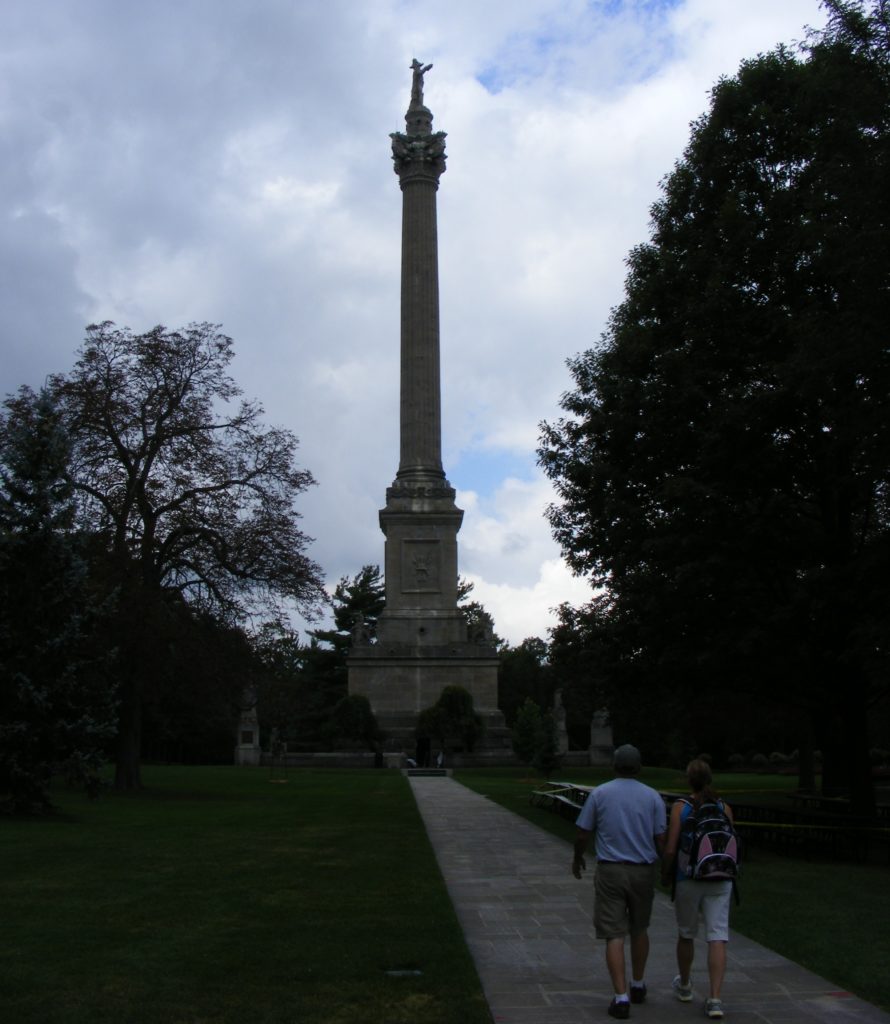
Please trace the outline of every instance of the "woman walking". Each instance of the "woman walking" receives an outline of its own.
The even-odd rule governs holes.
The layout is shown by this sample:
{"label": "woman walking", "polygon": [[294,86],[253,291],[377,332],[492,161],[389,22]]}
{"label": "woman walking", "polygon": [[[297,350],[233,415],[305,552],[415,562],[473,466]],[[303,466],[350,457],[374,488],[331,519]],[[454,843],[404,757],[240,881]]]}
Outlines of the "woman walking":
{"label": "woman walking", "polygon": [[694,955],[694,939],[698,933],[699,918],[703,918],[708,951],[709,995],[705,1003],[705,1014],[710,1019],[722,1019],[724,1015],[721,999],[721,990],[726,968],[726,947],[729,937],[729,911],[733,885],[731,880],[696,880],[690,877],[679,862],[678,852],[682,835],[687,832],[697,810],[706,804],[715,804],[732,823],[732,810],[713,792],[711,768],[706,761],[696,759],[689,763],[686,773],[691,792],[688,797],[677,800],[672,806],[662,868],[662,882],[666,885],[675,880],[675,910],[678,927],[677,954],[678,973],[672,984],[679,1001],[688,1002],[693,999],[691,972]]}

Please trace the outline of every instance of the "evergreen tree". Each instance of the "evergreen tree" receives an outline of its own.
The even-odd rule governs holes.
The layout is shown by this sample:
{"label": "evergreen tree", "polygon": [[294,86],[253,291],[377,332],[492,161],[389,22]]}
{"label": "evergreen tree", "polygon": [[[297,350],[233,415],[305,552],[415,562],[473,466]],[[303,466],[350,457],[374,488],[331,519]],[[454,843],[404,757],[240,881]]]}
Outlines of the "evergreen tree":
{"label": "evergreen tree", "polygon": [[23,388],[0,420],[0,796],[13,810],[24,811],[49,806],[46,785],[51,774],[63,768],[72,777],[93,780],[102,761],[103,747],[114,733],[115,697],[105,654],[98,654],[91,639],[102,609],[98,606],[83,555],[83,539],[73,532],[75,509],[68,464],[71,452],[58,413],[46,389],[37,394]]}
{"label": "evergreen tree", "polygon": [[331,604],[335,629],[317,629],[309,632],[320,643],[326,643],[334,650],[342,662],[341,668],[345,679],[346,659],[357,626],[361,628],[369,641],[376,639],[377,621],[385,605],[385,584],[378,565],[364,565],[354,577],[342,577],[336,585]]}

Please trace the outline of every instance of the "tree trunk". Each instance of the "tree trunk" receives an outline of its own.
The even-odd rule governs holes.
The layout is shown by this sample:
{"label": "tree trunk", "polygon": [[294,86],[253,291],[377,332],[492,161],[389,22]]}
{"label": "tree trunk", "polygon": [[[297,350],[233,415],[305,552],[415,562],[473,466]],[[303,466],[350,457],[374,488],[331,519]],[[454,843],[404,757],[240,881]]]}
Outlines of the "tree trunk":
{"label": "tree trunk", "polygon": [[846,795],[850,782],[848,753],[845,748],[845,731],[843,723],[843,709],[830,707],[824,709],[820,717],[819,742],[822,755],[822,775],[821,792],[824,797],[833,797]]}
{"label": "tree trunk", "polygon": [[142,789],[141,776],[141,746],[142,700],[141,687],[132,675],[122,686],[115,777],[115,789],[124,792],[131,792]]}
{"label": "tree trunk", "polygon": [[843,684],[844,706],[826,709],[823,721],[821,741],[823,756],[822,794],[827,797],[844,796],[849,798],[851,814],[871,818],[875,812],[875,794],[868,749],[867,707],[862,682],[848,671]]}
{"label": "tree trunk", "polygon": [[867,683],[857,671],[848,684],[844,720],[846,747],[849,760],[849,783],[850,809],[854,815],[871,818],[875,815],[875,800],[874,783],[868,749],[868,720]]}

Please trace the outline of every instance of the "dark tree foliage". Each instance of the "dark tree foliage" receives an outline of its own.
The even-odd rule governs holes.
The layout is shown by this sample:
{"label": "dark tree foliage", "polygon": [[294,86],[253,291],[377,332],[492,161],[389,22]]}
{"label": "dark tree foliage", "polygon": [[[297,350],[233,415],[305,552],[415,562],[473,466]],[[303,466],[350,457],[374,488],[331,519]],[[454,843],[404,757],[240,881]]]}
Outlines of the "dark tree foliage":
{"label": "dark tree foliage", "polygon": [[548,661],[548,646],[541,638],[529,637],[516,647],[505,645],[501,648],[498,678],[498,707],[504,714],[507,725],[512,725],[525,701],[531,699],[539,707],[549,707],[553,702],[553,678]]}
{"label": "dark tree foliage", "polygon": [[455,685],[444,687],[436,703],[419,714],[416,730],[419,739],[435,739],[444,750],[472,752],[476,743],[484,731],[484,725],[480,716],[475,712],[473,697],[465,688]]}
{"label": "dark tree foliage", "polygon": [[562,760],[558,747],[558,743],[556,722],[552,712],[548,711],[541,716],[539,738],[533,761],[533,766],[538,773],[548,778],[560,767]]}
{"label": "dark tree foliage", "polygon": [[361,694],[353,694],[343,697],[333,709],[333,719],[337,738],[360,744],[364,748],[377,752],[384,737],[367,697]]}
{"label": "dark tree foliage", "polygon": [[240,391],[227,370],[233,356],[232,341],[211,324],[196,324],[177,332],[158,327],[140,336],[106,323],[91,327],[72,373],[51,377],[50,390],[62,414],[72,445],[71,471],[78,498],[79,528],[102,540],[108,584],[120,595],[116,627],[120,651],[121,708],[116,783],[121,788],[138,788],[143,701],[150,683],[162,666],[167,629],[184,605],[197,614],[233,624],[252,611],[277,609],[281,601],[291,602],[310,616],[323,596],[320,568],[305,555],[309,539],[299,530],[295,499],[314,482],[309,472],[295,467],[297,441],[289,431],[263,426],[261,405],[239,399]]}
{"label": "dark tree foliage", "polygon": [[590,742],[590,728],[594,714],[608,708],[617,709],[621,689],[619,678],[619,665],[610,662],[608,642],[613,619],[605,605],[605,598],[601,596],[580,610],[564,603],[557,609],[558,621],[550,630],[550,641],[548,647],[549,667],[554,686],[561,689],[571,749],[586,749]]}
{"label": "dark tree foliage", "polygon": [[107,609],[102,607],[89,576],[83,538],[74,533],[75,506],[68,468],[70,449],[59,415],[48,393],[22,389],[16,398],[6,402],[7,414],[0,417],[0,800],[18,812],[50,806],[46,784],[52,773],[61,769],[78,780],[92,780],[101,764],[104,744],[113,736],[116,708],[108,655],[91,640]]}
{"label": "dark tree foliage", "polygon": [[385,605],[385,585],[379,566],[369,564],[364,566],[353,578],[343,576],[335,587],[332,603],[334,630],[313,630],[310,634],[320,642],[329,644],[342,660],[342,670],[345,679],[346,659],[356,627],[360,627],[371,642],[376,638],[377,621]]}
{"label": "dark tree foliage", "polygon": [[336,707],[348,696],[347,658],[355,630],[360,628],[370,641],[375,640],[377,620],[384,606],[384,583],[378,565],[366,565],[352,577],[341,577],[330,602],[334,628],[310,630],[308,644],[302,643],[297,635],[279,624],[269,624],[261,634],[257,645],[266,671],[257,691],[259,719],[263,728],[277,727],[282,738],[291,746],[306,750],[329,750],[344,735],[340,718],[334,715]]}
{"label": "dark tree foliage", "polygon": [[532,764],[540,741],[542,718],[540,707],[531,697],[526,697],[516,712],[511,731],[511,740],[513,750],[520,762],[528,767]]}
{"label": "dark tree foliage", "polygon": [[282,742],[286,742],[291,750],[328,750],[333,731],[331,716],[333,708],[345,693],[338,672],[340,659],[336,652],[311,638],[308,644],[302,642],[297,634],[278,623],[265,626],[256,641],[256,648],[262,666],[255,683],[256,708],[262,733],[266,742],[274,728]]}
{"label": "dark tree foliage", "polygon": [[162,633],[155,634],[163,638],[163,657],[158,659],[157,668],[144,693],[142,751],[144,757],[150,761],[192,764],[231,764],[234,728],[245,695],[253,692],[262,669],[255,648],[256,640],[239,627],[225,624],[211,615],[196,613],[183,603],[176,605],[171,603],[165,606],[166,615]]}
{"label": "dark tree foliage", "polygon": [[385,605],[385,586],[379,566],[366,564],[353,578],[342,577],[335,588],[331,603],[335,629],[310,630],[310,647],[306,652],[303,686],[311,689],[319,710],[317,741],[329,746],[334,741],[336,732],[331,717],[334,708],[348,693],[347,657],[356,631],[360,631],[370,642],[376,639],[377,620]]}
{"label": "dark tree foliage", "polygon": [[887,341],[890,303],[890,21],[887,3],[827,1],[828,29],[812,35],[799,56],[782,48],[744,63],[738,74],[714,87],[710,111],[693,125],[690,143],[653,208],[652,241],[631,251],[625,301],[613,312],[602,346],[570,361],[575,388],[562,399],[567,417],[544,427],[539,459],[558,490],[549,520],[571,566],[608,594],[591,613],[591,625],[624,701],[681,726],[716,693],[722,702],[780,699],[799,710],[801,750],[818,741],[825,758],[824,785],[845,784],[862,811],[873,804],[867,757],[868,710],[886,695],[890,537],[888,498],[890,358]]}

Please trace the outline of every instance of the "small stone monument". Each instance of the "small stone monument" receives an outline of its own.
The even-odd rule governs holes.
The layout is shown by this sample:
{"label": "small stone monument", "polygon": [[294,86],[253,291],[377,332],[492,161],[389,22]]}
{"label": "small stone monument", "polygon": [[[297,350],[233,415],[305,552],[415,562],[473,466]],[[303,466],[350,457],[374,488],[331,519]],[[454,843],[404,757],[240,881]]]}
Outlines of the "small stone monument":
{"label": "small stone monument", "polygon": [[591,723],[590,735],[589,762],[591,766],[610,766],[612,762],[614,747],[613,735],[607,710],[601,709],[594,713]]}
{"label": "small stone monument", "polygon": [[242,709],[237,728],[235,751],[235,764],[258,766],[261,762],[260,732],[255,702],[248,707]]}

